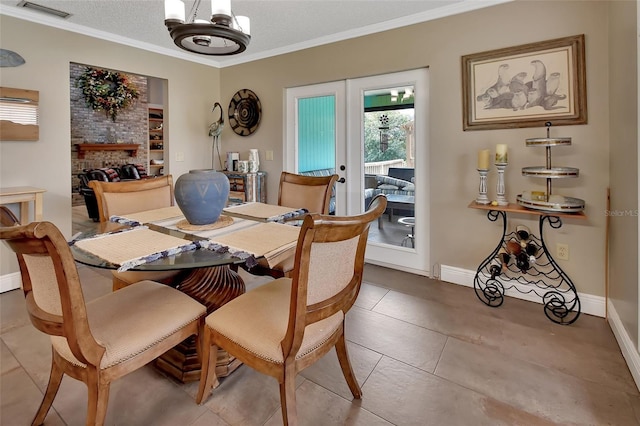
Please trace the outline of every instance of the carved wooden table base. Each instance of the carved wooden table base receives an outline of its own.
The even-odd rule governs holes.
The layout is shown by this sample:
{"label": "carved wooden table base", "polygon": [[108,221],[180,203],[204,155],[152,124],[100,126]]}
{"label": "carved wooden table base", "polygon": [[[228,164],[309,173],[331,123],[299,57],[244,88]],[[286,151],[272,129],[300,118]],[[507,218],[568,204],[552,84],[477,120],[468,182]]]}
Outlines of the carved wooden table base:
{"label": "carved wooden table base", "polygon": [[[185,279],[180,282],[176,288],[206,306],[208,314],[245,292],[245,284],[241,277],[227,266],[194,269]],[[179,381],[184,383],[199,380],[201,366],[198,361],[195,337],[191,337],[164,354],[155,361],[155,366],[162,371]],[[228,375],[241,365],[240,361],[230,355],[225,351],[219,349],[216,372],[219,377],[224,377]]]}

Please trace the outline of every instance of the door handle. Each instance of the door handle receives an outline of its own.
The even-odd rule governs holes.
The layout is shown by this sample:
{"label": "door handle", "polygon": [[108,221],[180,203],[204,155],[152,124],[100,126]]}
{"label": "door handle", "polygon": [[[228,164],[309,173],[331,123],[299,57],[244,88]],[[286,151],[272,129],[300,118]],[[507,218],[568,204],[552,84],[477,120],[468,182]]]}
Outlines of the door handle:
{"label": "door handle", "polygon": [[345,183],[346,181],[344,177],[341,178],[336,181],[339,183]]}

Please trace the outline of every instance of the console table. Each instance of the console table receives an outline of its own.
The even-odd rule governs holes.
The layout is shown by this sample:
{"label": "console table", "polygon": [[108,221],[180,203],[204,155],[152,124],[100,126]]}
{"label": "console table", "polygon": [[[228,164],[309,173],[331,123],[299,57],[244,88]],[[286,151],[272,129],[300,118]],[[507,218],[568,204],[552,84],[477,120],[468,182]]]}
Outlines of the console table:
{"label": "console table", "polygon": [[[512,288],[522,293],[534,293],[542,299],[546,316],[555,323],[566,325],[575,322],[580,314],[580,301],[574,284],[553,258],[544,241],[543,230],[546,221],[553,230],[562,227],[562,218],[586,219],[586,215],[582,212],[568,213],[533,210],[511,203],[505,206],[480,205],[473,201],[467,207],[487,211],[487,218],[493,222],[502,217],[503,229],[501,238],[495,249],[479,266],[474,278],[474,287],[477,297],[488,306],[497,307],[503,303],[505,291]],[[539,247],[535,256],[535,262],[524,272],[510,262],[506,270],[496,265],[495,260],[502,249],[506,249],[507,242],[520,239],[516,232],[507,233],[507,214],[527,214],[539,217],[539,238],[531,234],[528,239]]]}
{"label": "console table", "polygon": [[24,225],[29,223],[29,203],[34,202],[34,221],[41,221],[43,217],[43,194],[47,190],[33,187],[23,186],[21,187],[10,187],[0,188],[0,205],[18,203],[20,204],[20,223]]}

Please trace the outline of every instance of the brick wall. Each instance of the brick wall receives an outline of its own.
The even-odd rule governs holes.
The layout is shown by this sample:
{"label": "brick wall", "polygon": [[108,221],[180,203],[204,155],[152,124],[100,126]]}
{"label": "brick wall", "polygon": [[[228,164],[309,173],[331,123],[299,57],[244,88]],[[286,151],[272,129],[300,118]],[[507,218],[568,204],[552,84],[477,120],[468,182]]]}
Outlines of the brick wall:
{"label": "brick wall", "polygon": [[[120,111],[115,122],[102,111],[96,111],[86,105],[84,97],[76,82],[78,77],[84,72],[86,65],[71,63],[70,68],[70,96],[71,136],[70,140],[72,173],[72,190],[73,206],[84,205],[84,199],[78,192],[79,180],[77,176],[84,169],[88,169],[118,166],[130,163],[143,164],[148,170],[148,94],[146,77],[133,74],[126,74],[130,81],[135,85],[139,92],[139,98],[132,103],[129,107]],[[136,157],[131,157],[126,151],[93,151],[87,152],[84,159],[78,159],[76,145],[80,143],[118,143],[116,142],[140,144]]]}

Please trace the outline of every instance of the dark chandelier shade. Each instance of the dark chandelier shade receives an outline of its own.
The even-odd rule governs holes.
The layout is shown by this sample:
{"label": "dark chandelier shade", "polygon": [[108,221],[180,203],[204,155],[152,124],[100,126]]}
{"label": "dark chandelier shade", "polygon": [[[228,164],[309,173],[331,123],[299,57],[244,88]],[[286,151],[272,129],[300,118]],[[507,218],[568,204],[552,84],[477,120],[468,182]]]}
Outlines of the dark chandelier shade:
{"label": "dark chandelier shade", "polygon": [[221,56],[237,54],[245,51],[251,39],[250,32],[250,22],[248,17],[240,16],[236,17],[231,11],[230,0],[211,0],[212,13],[210,21],[195,18],[202,0],[197,0],[192,9],[190,21],[185,23],[185,10],[183,0],[165,0],[165,23],[175,44],[182,49],[195,53],[216,56]]}

